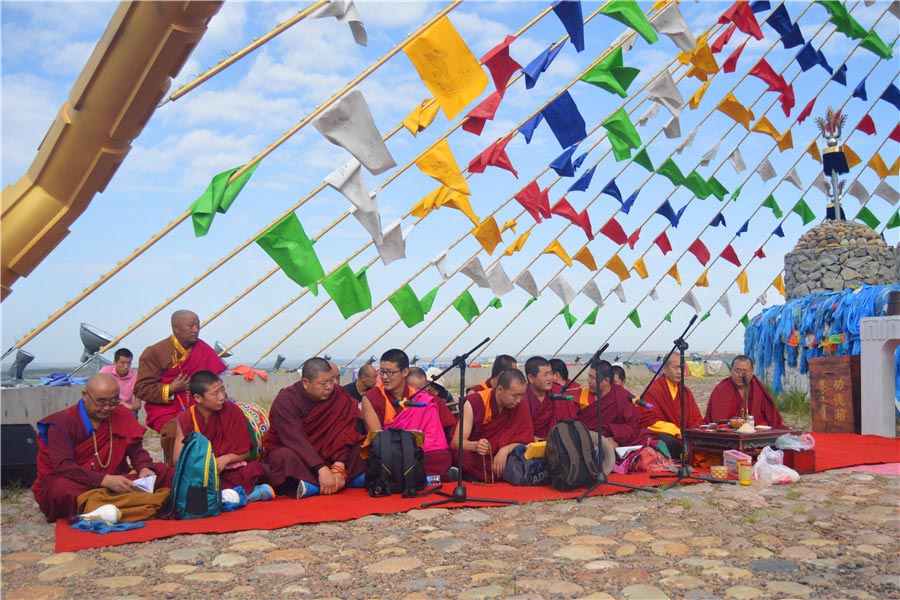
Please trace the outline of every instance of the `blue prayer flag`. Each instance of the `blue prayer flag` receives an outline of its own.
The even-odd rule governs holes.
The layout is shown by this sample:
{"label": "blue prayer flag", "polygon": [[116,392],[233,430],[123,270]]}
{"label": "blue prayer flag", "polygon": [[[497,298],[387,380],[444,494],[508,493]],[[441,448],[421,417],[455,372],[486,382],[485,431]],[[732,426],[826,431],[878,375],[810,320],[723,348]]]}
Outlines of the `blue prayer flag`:
{"label": "blue prayer flag", "polygon": [[720,211],[713,219],[710,223],[710,227],[727,226],[724,216]]}
{"label": "blue prayer flag", "polygon": [[621,209],[623,213],[628,214],[630,213],[630,210],[634,204],[640,190],[638,189],[630,195],[626,201],[622,205]]}
{"label": "blue prayer flag", "polygon": [[677,228],[680,222],[680,219],[687,207],[687,204],[676,213],[667,199],[655,212],[660,215],[665,217],[670,223],[673,228]]}
{"label": "blue prayer flag", "polygon": [[530,89],[534,87],[541,73],[545,72],[562,48],[564,44],[560,44],[555,48],[549,47],[529,63],[523,70],[526,82],[526,89]]}
{"label": "blue prayer flag", "polygon": [[586,158],[588,153],[584,152],[578,157],[574,160],[573,165],[576,170],[580,167]]}
{"label": "blue prayer flag", "polygon": [[847,65],[843,63],[832,76],[832,80],[842,85],[846,86],[846,81]]}
{"label": "blue prayer flag", "polygon": [[583,140],[587,135],[585,122],[569,92],[565,91],[541,111],[562,148],[566,148]]}
{"label": "blue prayer flag", "polygon": [[781,225],[779,223],[779,226],[773,231],[773,235],[775,235],[781,238],[784,238],[785,234],[784,233]]}
{"label": "blue prayer flag", "polygon": [[891,104],[900,111],[900,91],[894,83],[891,83],[882,94],[879,98]]}
{"label": "blue prayer flag", "polygon": [[553,5],[553,10],[562,23],[569,36],[570,40],[578,52],[584,51],[584,39],[583,20],[581,2],[578,0],[557,0]]}
{"label": "blue prayer flag", "polygon": [[753,0],[750,4],[751,11],[755,13],[766,11],[771,9],[769,0]]}
{"label": "blue prayer flag", "polygon": [[519,132],[526,138],[526,143],[530,143],[535,129],[543,119],[543,114],[539,112],[520,127]]}
{"label": "blue prayer flag", "polygon": [[577,144],[568,148],[551,162],[549,166],[561,177],[572,177],[575,173],[575,167],[572,161],[572,156],[577,148]]}
{"label": "blue prayer flag", "polygon": [[586,171],[569,187],[567,191],[586,191],[590,185],[596,166]]}
{"label": "blue prayer flag", "polygon": [[614,177],[606,185],[600,192],[602,194],[606,194],[614,198],[621,203],[623,202],[621,194]]}
{"label": "blue prayer flag", "polygon": [[834,73],[833,69],[828,63],[826,58],[821,50],[817,50],[816,55],[818,64],[822,66],[830,75]]}
{"label": "blue prayer flag", "polygon": [[866,77],[857,85],[852,94],[852,97],[867,101],[867,93],[865,85],[866,81]]}
{"label": "blue prayer flag", "polygon": [[814,67],[819,62],[817,53],[813,48],[810,42],[807,42],[797,54],[795,58],[798,64],[804,72]]}
{"label": "blue prayer flag", "polygon": [[780,35],[782,43],[785,49],[804,44],[804,39],[798,25],[793,23],[791,18],[786,8],[785,4],[780,4],[767,18],[766,23],[774,29]]}
{"label": "blue prayer flag", "polygon": [[735,236],[740,237],[742,233],[746,233],[748,231],[749,225],[749,218],[741,227],[737,232]]}

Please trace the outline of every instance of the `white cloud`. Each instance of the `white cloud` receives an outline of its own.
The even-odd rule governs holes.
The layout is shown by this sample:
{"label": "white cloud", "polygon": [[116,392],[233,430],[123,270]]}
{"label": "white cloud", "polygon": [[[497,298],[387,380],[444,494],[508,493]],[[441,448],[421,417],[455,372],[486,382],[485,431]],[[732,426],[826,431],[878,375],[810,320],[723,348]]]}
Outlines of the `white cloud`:
{"label": "white cloud", "polygon": [[393,2],[355,2],[364,23],[370,31],[379,27],[389,28],[422,23],[435,12],[435,5],[417,0]]}
{"label": "white cloud", "polygon": [[10,184],[22,176],[35,157],[41,141],[51,125],[62,102],[59,89],[54,87],[48,80],[31,75],[15,74],[2,77],[3,100],[2,105],[2,158],[3,186]]}

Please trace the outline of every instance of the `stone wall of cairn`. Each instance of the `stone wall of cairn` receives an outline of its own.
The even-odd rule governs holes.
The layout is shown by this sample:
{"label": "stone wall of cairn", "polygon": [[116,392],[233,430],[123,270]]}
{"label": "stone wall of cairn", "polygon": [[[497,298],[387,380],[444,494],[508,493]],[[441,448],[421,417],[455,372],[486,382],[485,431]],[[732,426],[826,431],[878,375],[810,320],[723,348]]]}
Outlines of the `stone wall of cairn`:
{"label": "stone wall of cairn", "polygon": [[865,225],[849,221],[825,221],[802,235],[794,249],[785,256],[785,283],[787,300],[793,300],[817,291],[830,291],[843,290],[851,284],[861,283],[883,285],[900,281],[900,247],[889,246],[875,231]]}

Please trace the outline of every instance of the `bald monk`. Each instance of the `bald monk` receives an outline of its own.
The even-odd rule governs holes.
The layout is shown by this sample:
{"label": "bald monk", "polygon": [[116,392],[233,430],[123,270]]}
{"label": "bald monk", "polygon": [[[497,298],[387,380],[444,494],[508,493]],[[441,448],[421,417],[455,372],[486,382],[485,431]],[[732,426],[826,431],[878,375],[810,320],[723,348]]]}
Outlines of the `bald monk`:
{"label": "bald monk", "polygon": [[525,372],[527,381],[525,401],[530,409],[535,438],[540,439],[546,439],[550,431],[559,421],[576,417],[578,406],[574,401],[560,400],[551,400],[550,396],[553,384],[553,376],[549,361],[542,357],[536,356],[528,359],[525,364]]}
{"label": "bald monk", "polygon": [[473,393],[493,388],[496,384],[499,376],[502,371],[519,368],[515,358],[509,355],[502,354],[497,355],[492,366],[491,377],[488,379],[472,386],[465,391],[467,395]]}
{"label": "bald monk", "polygon": [[185,437],[195,431],[200,432],[211,444],[222,489],[242,486],[249,496],[257,485],[265,484],[267,477],[267,469],[260,461],[248,461],[252,444],[246,418],[242,410],[228,399],[224,384],[217,374],[204,370],[196,373],[190,378],[189,389],[195,403],[189,410],[179,413],[177,420],[179,426],[176,433],[174,452],[176,462],[180,455]]}
{"label": "bald monk", "polygon": [[[509,455],[516,446],[533,442],[534,435],[529,408],[523,401],[527,382],[519,370],[507,370],[500,374],[494,388],[467,395],[462,421],[463,455],[463,474],[470,480],[491,482],[502,477]],[[459,448],[459,430],[452,437],[451,445],[455,453]]]}
{"label": "bald monk", "polygon": [[673,459],[679,458],[683,451],[681,440],[681,400],[679,387],[683,387],[685,402],[685,428],[695,428],[705,423],[690,389],[682,383],[680,355],[672,353],[662,369],[663,377],[657,377],[652,383],[643,397],[645,401],[654,405],[653,409],[639,408],[640,424],[654,433],[656,438],[665,443]]}
{"label": "bald monk", "polygon": [[753,415],[755,425],[765,425],[777,429],[784,429],[782,418],[772,398],[762,383],[753,373],[753,362],[747,355],[739,355],[732,360],[730,376],[724,379],[713,389],[706,411],[705,420],[710,423],[737,416]]}
{"label": "bald monk", "polygon": [[579,398],[579,411],[577,417],[589,430],[594,432],[598,430],[597,394],[599,389],[602,426],[602,435],[608,439],[614,448],[621,446],[646,445],[653,437],[653,433],[639,424],[638,410],[629,400],[632,394],[620,386],[612,383],[612,367],[608,361],[599,361],[599,374],[592,366],[589,371],[588,387],[580,389]]}
{"label": "bald monk", "polygon": [[269,414],[270,426],[264,437],[264,462],[269,466],[269,482],[278,494],[298,498],[319,494],[334,494],[347,487],[363,487],[366,464],[360,457],[359,450],[364,438],[357,428],[357,420],[360,414],[356,401],[340,386],[335,384],[331,366],[323,358],[313,357],[303,363],[300,381],[281,390],[276,397]]}
{"label": "bald monk", "polygon": [[78,513],[77,499],[80,494],[95,488],[104,488],[114,493],[128,493],[134,491],[131,483],[133,479],[157,475],[156,489],[170,485],[171,474],[163,463],[154,463],[142,444],[145,428],[139,424],[128,408],[120,404],[118,383],[110,374],[97,374],[89,379],[76,405],[50,415],[37,423],[38,437],[37,478],[32,487],[35,499],[48,521],[70,517]]}
{"label": "bald monk", "polygon": [[160,434],[165,463],[170,466],[174,465],[174,446],[178,428],[176,419],[179,413],[191,407],[194,402],[188,388],[190,377],[201,370],[207,370],[220,375],[227,367],[213,348],[199,339],[200,324],[199,317],[191,311],[177,310],[171,316],[172,335],[146,348],[140,358],[134,393],[144,404],[147,415],[146,422],[149,427]]}
{"label": "bald monk", "polygon": [[[408,385],[406,379],[409,373],[409,360],[406,353],[399,349],[390,349],[381,356],[378,383],[364,395],[362,403],[362,417],[368,432],[372,433],[391,426],[400,413],[407,410],[414,410],[419,407],[406,405],[410,400],[417,401],[413,396],[418,391]],[[435,475],[444,478],[452,463],[452,457],[445,439],[440,449],[426,450],[423,465],[427,475]],[[438,416],[440,421],[439,428],[445,430],[456,426],[456,419],[443,401],[437,400]]]}
{"label": "bald monk", "polygon": [[377,371],[373,365],[364,365],[359,368],[356,381],[351,382],[342,387],[359,403],[361,403],[363,394],[376,385],[377,378]]}

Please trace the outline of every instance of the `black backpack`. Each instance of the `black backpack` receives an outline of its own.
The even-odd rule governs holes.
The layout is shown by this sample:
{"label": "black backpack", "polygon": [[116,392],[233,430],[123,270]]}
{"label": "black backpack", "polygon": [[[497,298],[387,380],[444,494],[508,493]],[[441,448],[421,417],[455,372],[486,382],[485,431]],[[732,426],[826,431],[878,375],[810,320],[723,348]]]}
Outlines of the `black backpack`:
{"label": "black backpack", "polygon": [[375,497],[401,493],[403,497],[413,497],[428,484],[424,467],[424,452],[416,442],[414,434],[405,430],[389,428],[378,432],[373,437],[367,463],[366,488],[370,496]]}
{"label": "black backpack", "polygon": [[578,420],[563,420],[553,427],[547,439],[546,456],[551,486],[559,490],[566,491],[587,486],[594,482],[599,472],[594,456],[595,446],[587,428]]}

